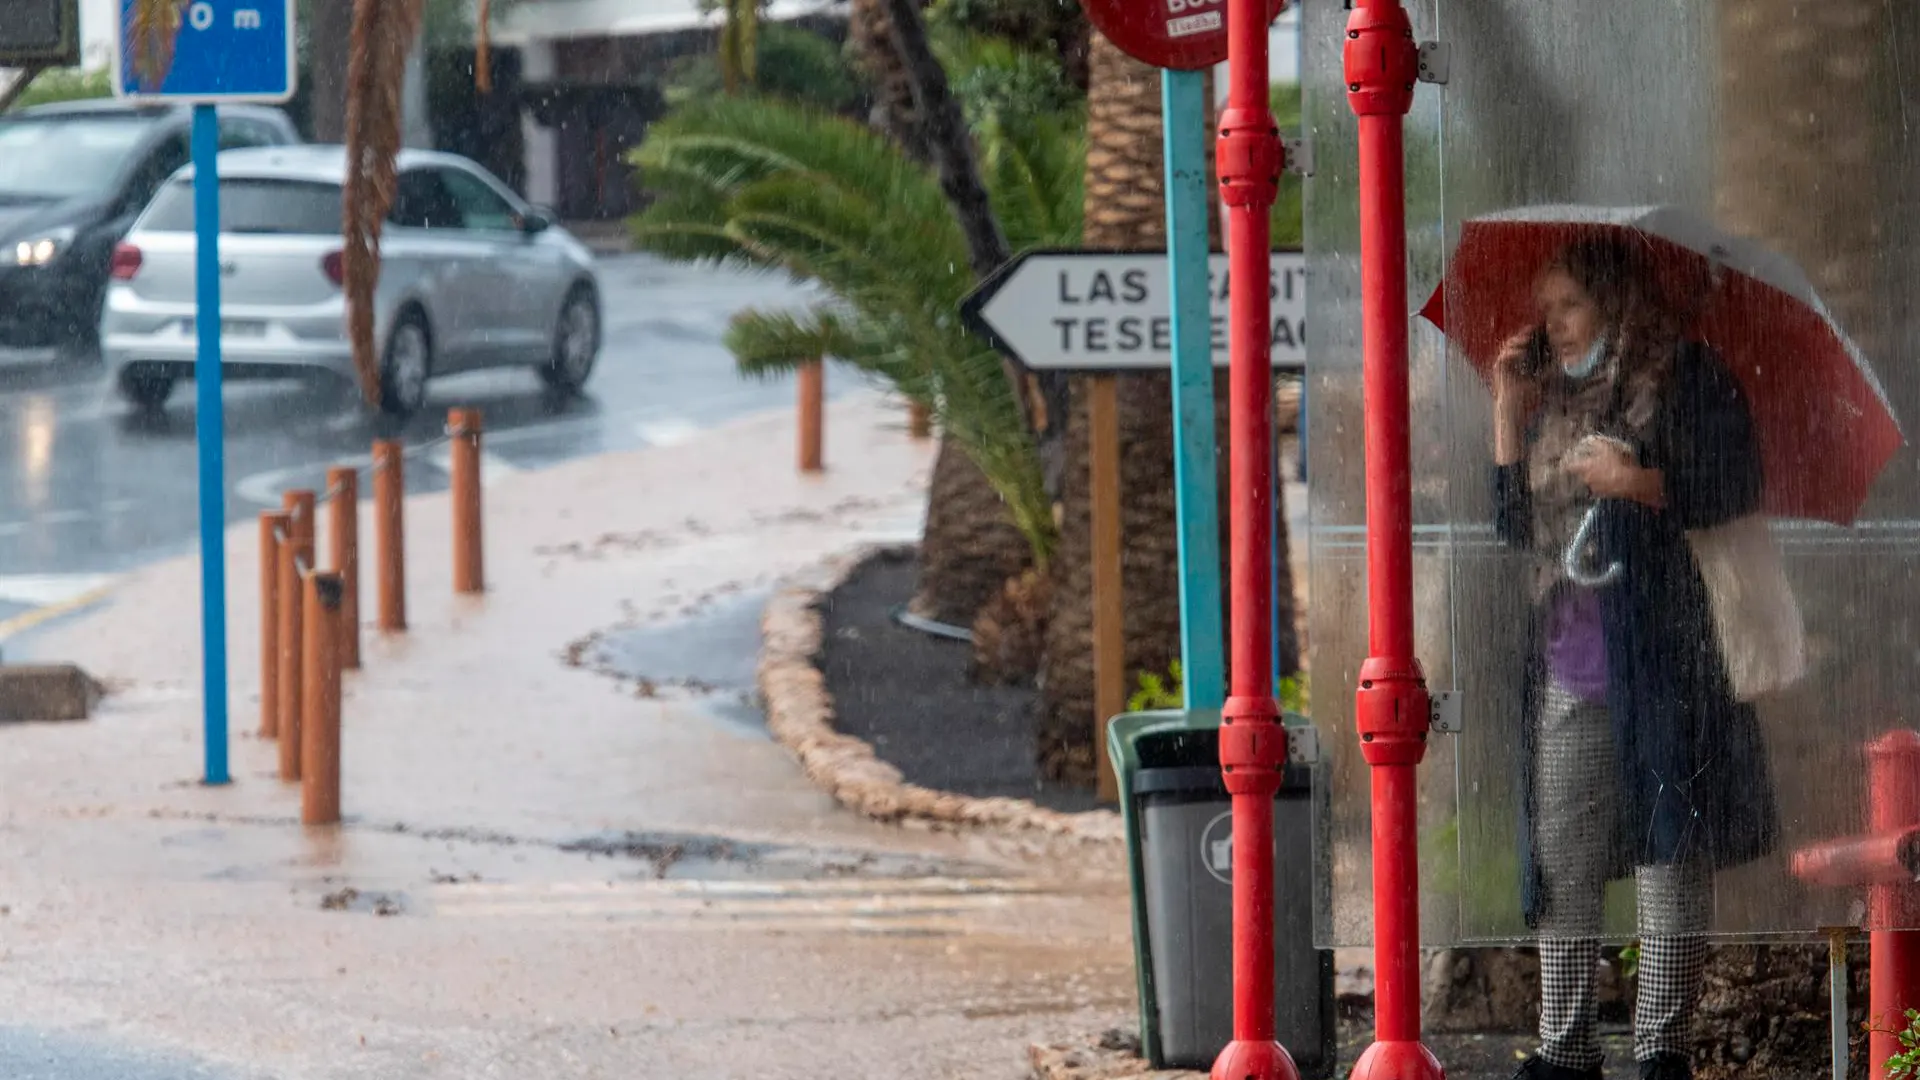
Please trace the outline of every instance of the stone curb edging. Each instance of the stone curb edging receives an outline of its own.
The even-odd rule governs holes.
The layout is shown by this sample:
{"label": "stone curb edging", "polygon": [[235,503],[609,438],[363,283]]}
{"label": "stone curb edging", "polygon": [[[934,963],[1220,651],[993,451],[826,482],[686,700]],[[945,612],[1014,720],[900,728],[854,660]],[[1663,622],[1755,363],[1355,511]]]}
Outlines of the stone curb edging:
{"label": "stone curb edging", "polygon": [[848,808],[880,821],[899,822],[914,820],[952,826],[990,827],[1042,833],[1093,843],[1119,845],[1124,838],[1121,816],[1112,810],[1065,813],[1044,808],[1028,800],[1008,797],[976,798],[907,783],[898,769],[879,758],[867,742],[835,730],[833,703],[818,661],[824,644],[823,601],[870,558],[913,552],[913,545],[867,544],[827,559],[784,579],[764,608],[761,621],[762,645],[756,680],[773,737],[794,755],[807,777]]}

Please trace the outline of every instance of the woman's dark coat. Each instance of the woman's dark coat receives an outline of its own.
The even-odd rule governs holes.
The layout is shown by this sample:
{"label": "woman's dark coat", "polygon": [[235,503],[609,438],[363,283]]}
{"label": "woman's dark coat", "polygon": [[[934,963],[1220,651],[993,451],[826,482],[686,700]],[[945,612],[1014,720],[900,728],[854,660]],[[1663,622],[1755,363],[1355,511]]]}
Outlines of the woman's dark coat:
{"label": "woman's dark coat", "polygon": [[[1600,592],[1608,677],[1607,704],[1615,736],[1620,794],[1610,877],[1624,877],[1633,867],[1700,859],[1718,870],[1767,855],[1779,834],[1777,808],[1755,710],[1733,699],[1718,647],[1705,589],[1684,531],[1727,523],[1759,509],[1763,480],[1750,411],[1738,382],[1704,345],[1682,346],[1658,410],[1636,443],[1640,464],[1663,472],[1667,507],[1659,511],[1629,500],[1602,499],[1591,566],[1623,563],[1622,578]],[[1539,926],[1546,899],[1533,851],[1535,732],[1546,677],[1537,611],[1527,671],[1523,730],[1522,899],[1528,925]],[[1532,518],[1525,462],[1495,469],[1496,529],[1506,545],[1531,550]]]}

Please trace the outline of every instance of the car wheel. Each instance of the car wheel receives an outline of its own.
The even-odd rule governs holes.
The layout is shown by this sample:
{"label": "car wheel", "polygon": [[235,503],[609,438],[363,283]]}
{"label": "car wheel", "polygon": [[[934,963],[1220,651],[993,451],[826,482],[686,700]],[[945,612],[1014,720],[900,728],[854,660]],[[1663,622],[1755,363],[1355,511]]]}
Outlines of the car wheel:
{"label": "car wheel", "polygon": [[381,389],[381,411],[391,416],[404,418],[416,413],[424,405],[432,364],[432,343],[423,317],[417,310],[409,309],[402,314],[390,334],[383,359]]}
{"label": "car wheel", "polygon": [[124,400],[144,410],[153,411],[163,407],[171,395],[176,381],[176,376],[165,370],[139,365],[132,365],[122,369],[118,374],[117,381],[120,394]]}
{"label": "car wheel", "polygon": [[555,389],[571,393],[579,391],[591,375],[600,346],[600,313],[592,292],[584,287],[577,287],[568,296],[557,321],[551,357],[540,370],[543,379]]}

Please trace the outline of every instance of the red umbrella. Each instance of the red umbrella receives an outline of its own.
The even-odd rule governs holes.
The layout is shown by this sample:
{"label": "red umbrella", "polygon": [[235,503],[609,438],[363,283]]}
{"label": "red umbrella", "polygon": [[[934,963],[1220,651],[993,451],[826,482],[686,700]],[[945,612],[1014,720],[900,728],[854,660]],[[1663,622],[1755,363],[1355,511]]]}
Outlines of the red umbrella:
{"label": "red umbrella", "polygon": [[1790,260],[1751,241],[1726,234],[1697,215],[1671,207],[1623,208],[1544,205],[1468,220],[1444,278],[1420,314],[1442,330],[1486,377],[1507,338],[1535,322],[1533,288],[1538,272],[1570,241],[1609,232],[1641,243],[1670,300],[1703,297],[1689,333],[1714,349],[1744,385],[1754,415],[1766,481],[1764,509],[1774,516],[1852,524],[1877,476],[1905,439],[1884,392],[1857,348],[1831,317],[1803,272]]}

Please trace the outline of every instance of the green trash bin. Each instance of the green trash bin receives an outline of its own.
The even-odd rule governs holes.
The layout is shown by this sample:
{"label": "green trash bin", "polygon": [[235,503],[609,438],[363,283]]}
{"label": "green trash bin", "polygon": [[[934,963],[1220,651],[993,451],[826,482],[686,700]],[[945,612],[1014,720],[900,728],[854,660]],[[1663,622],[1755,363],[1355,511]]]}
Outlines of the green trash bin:
{"label": "green trash bin", "polygon": [[[1218,764],[1218,712],[1163,711],[1125,714],[1109,723],[1108,747],[1119,788],[1127,838],[1142,1048],[1152,1067],[1208,1070],[1232,1034],[1230,802]],[[1290,1052],[1303,1078],[1331,1077],[1336,1063],[1332,952],[1314,947],[1315,906],[1322,900],[1317,844],[1326,790],[1314,761],[1290,763],[1275,802],[1275,992],[1277,1040]],[[1311,727],[1303,717],[1287,716],[1288,727]]]}

